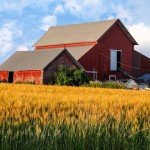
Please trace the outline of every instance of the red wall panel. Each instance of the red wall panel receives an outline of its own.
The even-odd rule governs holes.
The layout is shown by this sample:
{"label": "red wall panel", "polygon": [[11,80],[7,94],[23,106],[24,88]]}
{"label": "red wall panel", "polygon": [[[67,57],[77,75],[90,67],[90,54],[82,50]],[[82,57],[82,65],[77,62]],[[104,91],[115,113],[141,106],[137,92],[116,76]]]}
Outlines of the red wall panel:
{"label": "red wall panel", "polygon": [[150,73],[150,58],[147,57],[141,54],[141,75],[142,75],[146,73]]}
{"label": "red wall panel", "polygon": [[138,52],[134,50],[133,53],[133,72],[134,76],[138,77],[146,73],[150,73],[150,58],[149,58]]}
{"label": "red wall panel", "polygon": [[8,79],[8,71],[0,71],[0,81],[7,81]]}
{"label": "red wall panel", "polygon": [[42,70],[31,70],[33,71],[29,70],[31,71],[18,71],[14,72],[14,80],[15,84],[17,82],[31,82],[37,84],[42,84],[43,81],[42,80],[43,73]]}

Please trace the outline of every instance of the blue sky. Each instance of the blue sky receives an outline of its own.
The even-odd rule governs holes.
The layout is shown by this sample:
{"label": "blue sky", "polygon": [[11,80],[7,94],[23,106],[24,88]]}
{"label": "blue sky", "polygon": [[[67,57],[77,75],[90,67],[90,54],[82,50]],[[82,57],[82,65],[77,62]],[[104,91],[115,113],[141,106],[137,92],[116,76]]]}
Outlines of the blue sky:
{"label": "blue sky", "polygon": [[139,44],[139,45],[134,48],[139,51],[149,57],[150,57],[150,4],[150,0],[81,0],[35,0],[0,0],[0,64],[6,60],[9,56],[17,50],[31,50],[33,49],[32,45],[45,33],[50,26],[70,24],[87,22],[104,20],[108,19],[119,18],[127,28]]}

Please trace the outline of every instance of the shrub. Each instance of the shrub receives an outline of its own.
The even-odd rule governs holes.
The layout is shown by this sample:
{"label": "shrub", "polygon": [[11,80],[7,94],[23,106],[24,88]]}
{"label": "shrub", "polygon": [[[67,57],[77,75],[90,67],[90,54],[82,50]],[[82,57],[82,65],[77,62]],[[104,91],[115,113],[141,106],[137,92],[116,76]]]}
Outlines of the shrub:
{"label": "shrub", "polygon": [[108,81],[104,82],[95,81],[91,81],[87,84],[85,84],[82,86],[89,87],[96,87],[94,88],[98,87],[101,88],[105,88],[120,89],[126,89],[126,87],[124,83],[120,82],[114,82],[110,81],[112,82]]}
{"label": "shrub", "polygon": [[60,65],[58,71],[55,73],[54,78],[54,84],[61,85],[75,86],[79,86],[83,84],[87,84],[89,82],[89,78],[82,69],[79,69],[74,66],[68,67],[66,67],[62,65]]}

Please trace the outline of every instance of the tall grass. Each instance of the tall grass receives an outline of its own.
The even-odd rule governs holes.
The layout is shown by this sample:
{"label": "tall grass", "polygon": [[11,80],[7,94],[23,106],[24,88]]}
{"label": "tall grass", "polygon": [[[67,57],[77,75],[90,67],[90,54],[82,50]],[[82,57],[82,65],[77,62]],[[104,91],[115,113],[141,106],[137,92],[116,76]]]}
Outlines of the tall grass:
{"label": "tall grass", "polygon": [[17,150],[36,150],[38,149],[59,150],[120,150],[124,149],[131,150],[150,150],[150,93],[146,91],[113,90],[111,89],[101,89],[77,87],[44,86],[40,85],[26,85],[0,84],[0,149],[3,150],[13,149]]}

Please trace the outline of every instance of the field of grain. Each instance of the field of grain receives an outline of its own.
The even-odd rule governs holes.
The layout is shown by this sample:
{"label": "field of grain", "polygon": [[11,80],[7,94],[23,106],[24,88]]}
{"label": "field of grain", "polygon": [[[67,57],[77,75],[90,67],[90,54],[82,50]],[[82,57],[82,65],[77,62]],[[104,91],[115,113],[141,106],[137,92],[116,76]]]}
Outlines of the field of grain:
{"label": "field of grain", "polygon": [[150,150],[150,91],[139,91],[123,90],[107,89],[76,87],[34,85],[12,84],[0,84],[0,150],[6,150],[11,149],[28,150],[32,149],[35,150],[42,149],[55,150],[118,150],[122,149],[129,150]]}

